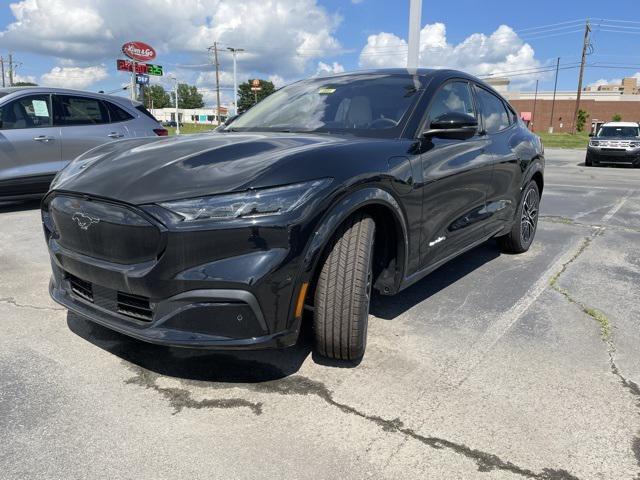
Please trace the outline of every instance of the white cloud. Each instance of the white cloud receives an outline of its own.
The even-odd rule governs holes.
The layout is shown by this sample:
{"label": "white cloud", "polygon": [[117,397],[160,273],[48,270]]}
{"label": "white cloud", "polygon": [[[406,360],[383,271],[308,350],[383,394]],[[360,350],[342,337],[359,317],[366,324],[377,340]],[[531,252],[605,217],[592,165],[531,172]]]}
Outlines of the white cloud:
{"label": "white cloud", "polygon": [[341,73],[345,71],[345,68],[341,64],[337,62],[333,62],[332,64],[328,64],[320,61],[317,67],[316,75],[327,75],[337,73]]}
{"label": "white cloud", "polygon": [[40,79],[41,83],[46,86],[52,86],[76,89],[84,89],[97,82],[106,79],[108,74],[104,65],[81,67],[54,67],[48,72],[43,74]]}
{"label": "white cloud", "polygon": [[[5,50],[25,51],[92,64],[113,61],[120,53],[121,46],[125,41],[140,40],[149,43],[159,52],[158,63],[162,63],[162,55],[168,53],[195,54],[201,64],[207,62],[206,49],[216,40],[225,46],[230,45],[247,50],[237,57],[244,70],[285,75],[300,75],[311,60],[340,50],[340,45],[334,33],[341,20],[340,16],[330,13],[315,0],[233,0],[163,0],[162,5],[156,0],[21,0],[9,6],[16,19],[0,32],[0,42]],[[220,61],[226,66],[230,65],[231,56],[224,49],[220,54]]]}
{"label": "white cloud", "polygon": [[[443,23],[426,24],[420,34],[420,66],[430,68],[452,68],[462,70],[476,75],[501,74],[507,72],[539,67],[540,63],[535,57],[535,52],[529,44],[523,42],[509,26],[502,25],[490,35],[475,32],[457,45],[450,44],[446,37],[446,27]],[[360,54],[359,63],[362,68],[406,67],[408,46],[406,40],[391,33],[383,32],[369,36],[366,44]],[[513,82],[522,84],[531,82],[531,76],[513,76]]]}

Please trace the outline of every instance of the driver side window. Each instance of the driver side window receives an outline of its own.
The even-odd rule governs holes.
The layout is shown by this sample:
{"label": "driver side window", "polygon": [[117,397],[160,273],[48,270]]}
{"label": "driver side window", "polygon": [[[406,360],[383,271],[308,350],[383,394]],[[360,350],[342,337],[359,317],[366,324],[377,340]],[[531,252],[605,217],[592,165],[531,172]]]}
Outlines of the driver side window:
{"label": "driver side window", "polygon": [[475,117],[475,112],[470,87],[468,83],[464,81],[451,81],[442,86],[434,96],[430,106],[428,121],[428,125],[434,120],[447,113],[452,112],[467,114]]}

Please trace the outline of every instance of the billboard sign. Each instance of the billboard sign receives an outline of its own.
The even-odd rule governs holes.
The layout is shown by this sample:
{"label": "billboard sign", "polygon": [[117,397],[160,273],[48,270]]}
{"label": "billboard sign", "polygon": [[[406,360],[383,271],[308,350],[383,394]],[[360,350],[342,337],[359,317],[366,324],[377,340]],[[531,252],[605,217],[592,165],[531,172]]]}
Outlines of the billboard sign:
{"label": "billboard sign", "polygon": [[122,52],[128,57],[136,61],[145,62],[152,60],[156,57],[156,53],[154,49],[150,46],[145,43],[137,41],[133,41],[125,43],[122,47]]}

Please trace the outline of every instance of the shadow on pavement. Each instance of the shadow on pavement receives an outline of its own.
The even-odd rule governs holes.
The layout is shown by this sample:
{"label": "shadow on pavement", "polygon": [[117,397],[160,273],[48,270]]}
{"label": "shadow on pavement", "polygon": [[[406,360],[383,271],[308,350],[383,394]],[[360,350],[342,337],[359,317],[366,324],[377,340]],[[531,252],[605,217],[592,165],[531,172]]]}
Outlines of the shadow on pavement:
{"label": "shadow on pavement", "polygon": [[32,199],[30,200],[20,201],[4,202],[0,201],[0,213],[17,212],[38,209],[40,208],[41,199]]}
{"label": "shadow on pavement", "polygon": [[155,345],[131,338],[96,324],[70,311],[67,315],[67,324],[71,331],[82,338],[130,363],[161,375],[196,381],[235,383],[256,383],[272,381],[296,374],[312,349],[311,333],[306,328],[302,331],[297,345],[287,349],[247,351],[232,351],[224,352],[199,349],[175,348]]}
{"label": "shadow on pavement", "polygon": [[450,261],[418,282],[407,289],[394,296],[373,295],[370,313],[385,320],[392,320],[401,315],[406,311],[459,280],[483,265],[501,255],[500,249],[495,241],[488,241],[476,248]]}

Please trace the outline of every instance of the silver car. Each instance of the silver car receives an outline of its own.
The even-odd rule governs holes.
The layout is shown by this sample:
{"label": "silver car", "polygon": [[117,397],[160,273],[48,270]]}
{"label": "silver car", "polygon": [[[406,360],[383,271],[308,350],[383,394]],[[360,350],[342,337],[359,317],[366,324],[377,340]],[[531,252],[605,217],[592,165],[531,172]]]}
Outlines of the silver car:
{"label": "silver car", "polygon": [[102,94],[63,89],[39,87],[15,87],[11,88],[0,88],[0,200],[9,200],[36,197],[47,191],[52,178],[70,161],[84,152],[98,145],[121,138],[149,136],[165,136],[167,132],[141,103],[124,98]]}

